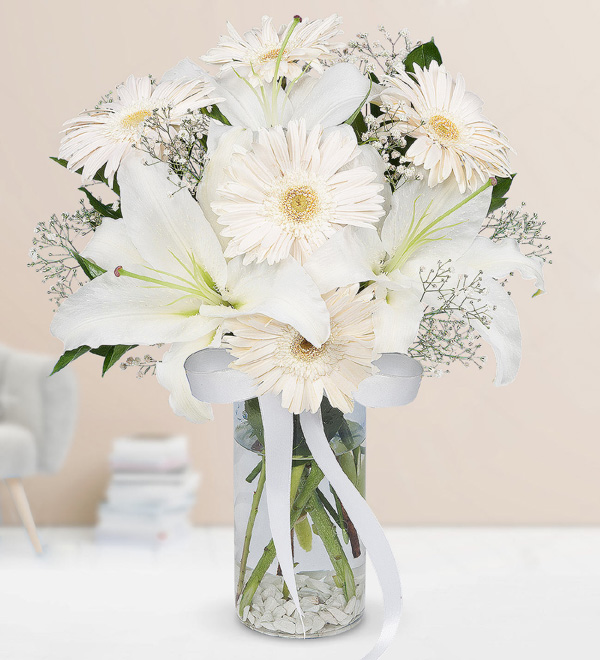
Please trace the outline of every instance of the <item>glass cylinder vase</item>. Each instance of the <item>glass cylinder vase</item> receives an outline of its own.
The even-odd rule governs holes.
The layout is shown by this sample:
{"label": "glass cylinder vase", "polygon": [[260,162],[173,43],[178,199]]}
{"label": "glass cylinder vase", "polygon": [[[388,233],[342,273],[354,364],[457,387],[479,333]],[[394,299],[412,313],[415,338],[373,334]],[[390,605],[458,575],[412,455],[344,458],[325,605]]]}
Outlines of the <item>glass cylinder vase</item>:
{"label": "glass cylinder vase", "polygon": [[[355,626],[363,615],[365,586],[365,550],[343,505],[310,454],[303,435],[298,416],[294,415],[292,482],[290,497],[290,535],[296,575],[296,585],[304,615],[304,628],[280,572],[271,535],[264,487],[266,478],[263,427],[258,398],[234,404],[235,594],[238,615],[245,625],[264,634],[286,637],[310,638],[338,634]],[[341,467],[364,498],[365,491],[366,408],[356,403],[353,412],[344,414],[323,399],[321,410],[324,431]]]}

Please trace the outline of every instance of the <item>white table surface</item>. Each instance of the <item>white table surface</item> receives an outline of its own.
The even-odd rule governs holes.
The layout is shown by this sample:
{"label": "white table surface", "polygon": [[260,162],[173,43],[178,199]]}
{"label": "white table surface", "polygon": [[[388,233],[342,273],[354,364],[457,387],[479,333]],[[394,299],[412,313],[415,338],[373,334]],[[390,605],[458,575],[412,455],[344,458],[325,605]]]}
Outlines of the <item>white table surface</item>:
{"label": "white table surface", "polygon": [[[382,608],[374,574],[368,574],[367,614],[359,627],[338,637],[313,640],[274,639],[248,630],[237,621],[232,602],[232,533],[228,528],[197,528],[187,546],[158,549],[94,545],[92,529],[41,529],[46,555],[34,557],[22,528],[0,528],[0,660],[230,660],[360,660],[377,637]],[[394,528],[387,530],[403,576],[405,610],[398,634],[384,660],[600,660],[600,529],[462,528]]]}

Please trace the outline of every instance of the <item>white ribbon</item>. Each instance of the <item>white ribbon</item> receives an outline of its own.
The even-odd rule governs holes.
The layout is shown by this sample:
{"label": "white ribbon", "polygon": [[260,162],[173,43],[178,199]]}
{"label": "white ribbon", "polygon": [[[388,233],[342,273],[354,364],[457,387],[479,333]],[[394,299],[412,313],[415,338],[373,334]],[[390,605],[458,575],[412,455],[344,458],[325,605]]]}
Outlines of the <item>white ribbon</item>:
{"label": "white ribbon", "polygon": [[[392,550],[378,521],[366,502],[342,470],[325,436],[320,411],[316,413],[303,412],[300,419],[306,441],[313,458],[338,495],[369,554],[381,586],[384,602],[384,619],[379,639],[363,660],[375,660],[381,656],[393,641],[399,622],[402,601],[400,578]],[[279,397],[264,395],[259,397],[264,429],[266,476],[265,487],[270,527],[282,575],[302,620],[303,614],[299,602],[295,579],[290,538],[290,496],[293,441],[293,415],[281,406]],[[241,371],[229,368],[234,358],[224,348],[207,348],[192,355],[186,360],[185,368],[192,394],[201,401],[213,403],[228,403],[250,399],[258,396],[252,379]],[[417,396],[423,369],[416,360],[402,354],[385,354],[374,363],[379,372],[362,381],[355,395],[355,400],[368,407],[388,407],[408,404]]]}
{"label": "white ribbon", "polygon": [[299,614],[304,628],[303,617],[296,586],[290,535],[290,501],[293,441],[293,416],[282,407],[280,399],[273,395],[269,394],[259,397],[259,401],[264,429],[265,447],[265,465],[266,473],[265,488],[270,527],[272,536],[282,575]]}

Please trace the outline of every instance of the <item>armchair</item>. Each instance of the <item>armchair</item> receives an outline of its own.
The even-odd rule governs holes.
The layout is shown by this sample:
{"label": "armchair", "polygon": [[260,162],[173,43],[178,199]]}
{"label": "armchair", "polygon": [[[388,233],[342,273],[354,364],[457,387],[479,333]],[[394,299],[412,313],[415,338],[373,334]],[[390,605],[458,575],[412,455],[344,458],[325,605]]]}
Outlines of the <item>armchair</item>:
{"label": "armchair", "polygon": [[21,478],[38,473],[52,473],[58,471],[63,463],[71,442],[75,424],[77,399],[75,377],[68,368],[50,377],[54,362],[51,357],[19,352],[0,345],[0,479],[6,483],[20,518],[27,531],[36,552],[41,553],[42,548]]}

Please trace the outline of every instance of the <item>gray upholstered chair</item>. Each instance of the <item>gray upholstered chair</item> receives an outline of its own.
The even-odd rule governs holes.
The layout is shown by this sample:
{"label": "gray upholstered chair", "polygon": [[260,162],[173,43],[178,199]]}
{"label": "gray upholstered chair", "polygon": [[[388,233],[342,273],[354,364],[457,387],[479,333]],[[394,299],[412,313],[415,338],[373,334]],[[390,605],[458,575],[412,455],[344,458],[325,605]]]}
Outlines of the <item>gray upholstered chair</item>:
{"label": "gray upholstered chair", "polygon": [[42,549],[21,478],[38,473],[53,473],[60,469],[68,451],[74,431],[77,404],[75,379],[72,372],[66,369],[50,377],[55,358],[19,352],[0,345],[0,480],[4,480],[9,490],[18,513],[36,551],[40,553]]}

